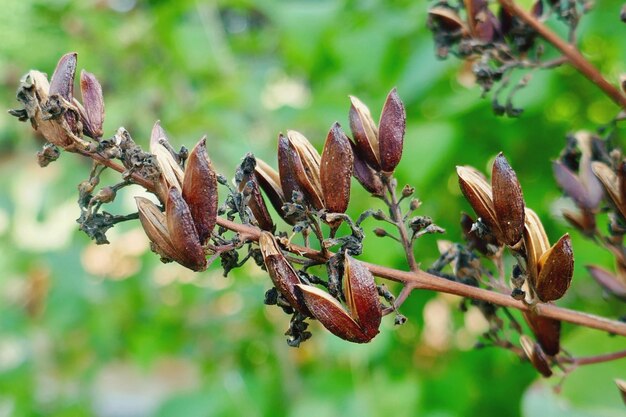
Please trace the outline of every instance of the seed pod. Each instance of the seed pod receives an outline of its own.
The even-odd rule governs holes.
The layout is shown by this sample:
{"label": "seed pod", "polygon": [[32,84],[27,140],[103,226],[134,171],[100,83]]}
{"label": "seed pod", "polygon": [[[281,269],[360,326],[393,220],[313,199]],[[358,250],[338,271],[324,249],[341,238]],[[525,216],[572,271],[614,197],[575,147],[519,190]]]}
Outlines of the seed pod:
{"label": "seed pod", "polygon": [[337,213],[344,213],[347,209],[350,197],[350,193],[351,179],[353,170],[354,160],[349,141],[339,124],[335,123],[331,128],[327,137],[321,159],[320,174],[321,187],[326,209],[330,212]]}
{"label": "seed pod", "polygon": [[82,117],[83,128],[85,135],[97,139],[101,138],[103,134],[103,123],[105,111],[104,108],[102,89],[100,84],[94,75],[83,70],[80,75],[80,84],[84,113]]}
{"label": "seed pod", "polygon": [[553,319],[541,316],[530,310],[529,310],[522,313],[531,330],[545,353],[551,356],[557,355],[560,350],[560,336],[561,322]]}
{"label": "seed pod", "polygon": [[303,315],[311,317],[312,315],[299,293],[297,293],[295,287],[301,283],[300,279],[297,273],[282,253],[278,244],[274,236],[270,233],[265,231],[260,234],[259,244],[266,268],[276,288],[287,300],[292,307]]}
{"label": "seed pod", "polygon": [[626,219],[626,205],[623,197],[622,196],[622,189],[621,184],[625,184],[626,182],[622,181],[620,185],[618,177],[609,166],[601,162],[592,162],[592,168],[593,172],[602,184],[612,204],[618,211],[622,218]]}
{"label": "seed pod", "polygon": [[165,190],[169,190],[170,187],[175,187],[180,190],[183,182],[184,172],[173,156],[168,148],[160,142],[168,142],[167,136],[160,124],[158,120],[154,125],[152,130],[150,142],[150,152],[155,155],[157,163],[161,171],[162,177],[162,185]]}
{"label": "seed pod", "polygon": [[351,317],[337,300],[318,288],[298,283],[297,287],[300,291],[307,306],[317,320],[332,333],[345,340],[357,343],[365,343],[371,340],[372,337],[367,336],[359,324]]}
{"label": "seed pod", "polygon": [[59,61],[51,78],[49,91],[49,95],[54,95],[56,94],[62,97],[69,103],[73,103],[73,87],[77,61],[77,53],[73,52],[72,53],[68,53],[62,56]]}
{"label": "seed pod", "polygon": [[432,21],[436,22],[437,26],[449,33],[459,32],[463,36],[469,35],[469,30],[465,23],[453,9],[446,7],[433,7],[428,11],[429,19]]}
{"label": "seed pod", "polygon": [[217,220],[218,203],[217,178],[214,170],[206,152],[206,135],[196,145],[191,151],[187,160],[187,165],[185,169],[182,190],[182,197],[187,204],[195,225],[201,246],[204,245],[210,237]]}
{"label": "seed pod", "polygon": [[480,219],[491,231],[496,237],[500,237],[500,232],[496,216],[494,207],[491,187],[483,175],[474,168],[466,166],[457,166],[457,172],[459,179],[460,189]]}
{"label": "seed pod", "polygon": [[527,270],[532,288],[534,289],[537,281],[537,277],[539,273],[539,260],[544,253],[549,250],[550,247],[549,242],[541,221],[533,210],[526,208],[525,213],[524,246],[526,254],[527,266]]}
{"label": "seed pod", "polygon": [[492,170],[492,182],[494,211],[501,231],[504,243],[510,246],[514,246],[519,242],[522,237],[524,228],[524,201],[520,184],[515,173],[501,152],[495,159]]}
{"label": "seed pod", "polygon": [[320,174],[321,157],[306,138],[298,132],[294,131],[288,131],[287,138],[290,145],[290,163],[298,185],[304,194],[306,202],[318,210],[322,210],[325,207],[321,185]]}
{"label": "seed pod", "polygon": [[592,265],[587,265],[586,267],[590,274],[605,290],[619,298],[626,301],[626,283],[621,280],[614,274],[598,266]]}
{"label": "seed pod", "polygon": [[[280,134],[278,142],[278,163],[280,184],[284,194],[285,202],[291,202],[293,197],[294,192],[298,192],[304,195],[304,193],[297,181],[297,176],[295,172],[295,165],[294,158],[299,158],[289,141],[284,135]],[[302,171],[301,175],[305,175],[302,168],[300,168]]]}
{"label": "seed pod", "polygon": [[550,368],[548,360],[544,353],[539,344],[534,342],[526,335],[522,335],[520,338],[520,343],[527,357],[536,370],[540,372],[544,377],[549,377],[553,374]]}
{"label": "seed pod", "polygon": [[542,255],[538,262],[539,275],[535,284],[535,290],[539,299],[544,302],[553,301],[561,298],[565,293],[569,287],[573,275],[574,267],[574,259],[569,234],[565,234],[547,251]]}
{"label": "seed pod", "polygon": [[375,281],[371,272],[359,261],[346,254],[344,266],[344,293],[350,314],[361,327],[365,335],[371,339],[378,334],[382,316],[382,312]]}
{"label": "seed pod", "polygon": [[351,105],[349,115],[350,125],[359,153],[367,163],[376,171],[380,171],[379,136],[378,128],[374,122],[368,107],[357,98],[350,95]]}
{"label": "seed pod", "polygon": [[354,144],[350,142],[353,152],[353,161],[354,159],[353,175],[357,180],[367,191],[376,196],[382,197],[384,194],[384,185],[380,177],[373,168],[372,169],[358,153]]}
{"label": "seed pod", "polygon": [[275,227],[272,219],[268,211],[256,177],[255,172],[257,161],[253,154],[249,153],[243,159],[240,166],[237,170],[236,177],[239,192],[242,192],[247,198],[247,204],[254,218],[261,229],[268,231],[273,232]]}
{"label": "seed pod", "polygon": [[404,106],[397,93],[396,88],[393,88],[387,97],[386,101],[382,110],[379,125],[379,146],[380,164],[383,171],[388,172],[393,172],[401,159],[403,148],[403,142],[406,124],[406,115]]}
{"label": "seed pod", "polygon": [[207,265],[205,255],[198,236],[191,213],[187,204],[183,198],[178,188],[171,187],[168,194],[165,213],[167,228],[172,244],[176,251],[176,257],[173,259],[182,265],[195,271],[201,271],[205,269]]}
{"label": "seed pod", "polygon": [[570,197],[575,202],[578,207],[589,209],[593,208],[589,199],[587,191],[580,181],[578,177],[564,165],[560,161],[555,161],[552,165],[555,178],[560,187],[562,188],[566,195]]}
{"label": "seed pod", "polygon": [[269,198],[272,205],[279,214],[283,217],[283,212],[282,207],[285,202],[285,197],[281,185],[281,181],[278,172],[271,167],[261,159],[256,159],[255,176],[261,188]]}
{"label": "seed pod", "polygon": [[139,219],[146,234],[152,243],[155,251],[162,257],[168,260],[175,260],[177,257],[177,253],[171,241],[166,224],[165,216],[153,202],[143,197],[135,197],[136,202],[138,209]]}

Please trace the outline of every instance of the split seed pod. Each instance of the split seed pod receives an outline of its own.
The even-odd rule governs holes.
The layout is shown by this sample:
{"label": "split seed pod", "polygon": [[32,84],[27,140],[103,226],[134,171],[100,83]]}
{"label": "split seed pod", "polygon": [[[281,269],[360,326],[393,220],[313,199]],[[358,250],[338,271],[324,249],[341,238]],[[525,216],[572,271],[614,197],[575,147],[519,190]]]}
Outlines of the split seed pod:
{"label": "split seed pod", "polygon": [[255,172],[257,161],[253,154],[247,154],[244,158],[237,172],[238,190],[248,197],[247,204],[254,218],[261,229],[274,232],[275,227],[260,190],[259,184]]}
{"label": "split seed pod", "polygon": [[531,310],[523,312],[523,315],[537,341],[545,353],[550,356],[556,355],[560,350],[560,338],[561,322],[553,319],[541,316]]}
{"label": "split seed pod", "polygon": [[321,210],[324,206],[319,175],[321,158],[305,137],[296,131],[289,131],[287,136],[279,135],[278,156],[279,171],[281,186],[286,200],[290,203],[294,192],[298,192],[302,194],[306,202],[316,209]]}
{"label": "split seed pod", "polygon": [[520,338],[520,343],[527,357],[536,370],[540,372],[545,378],[549,377],[553,374],[549,364],[548,359],[542,349],[540,345],[531,340],[528,336],[522,335]]}
{"label": "split seed pod", "polygon": [[166,145],[170,145],[165,130],[161,127],[160,120],[154,124],[151,134],[150,143],[150,152],[155,155],[157,163],[162,175],[159,196],[163,201],[163,189],[167,193],[170,187],[175,187],[181,190],[184,177],[184,173],[178,162],[174,157]]}
{"label": "split seed pod", "polygon": [[301,281],[297,273],[283,254],[274,236],[270,233],[265,231],[260,234],[259,244],[266,268],[276,288],[287,300],[294,309],[306,316],[313,316],[300,295],[296,290],[296,286],[301,285]]}
{"label": "split seed pod", "polygon": [[284,212],[282,208],[285,203],[285,198],[281,184],[279,173],[261,159],[256,159],[256,164],[254,172],[260,186],[266,194],[275,210],[289,223],[289,220],[285,218]]}
{"label": "split seed pod", "polygon": [[320,176],[321,187],[326,209],[331,212],[336,213],[344,213],[347,209],[350,198],[350,188],[354,162],[350,142],[338,123],[335,123],[329,131],[321,157]]}
{"label": "split seed pod", "polygon": [[609,202],[615,207],[618,213],[624,219],[626,219],[626,175],[624,167],[624,163],[621,163],[619,168],[617,174],[607,165],[601,162],[592,162],[592,168],[593,172],[602,184],[609,198]]}
{"label": "split seed pod", "polygon": [[82,70],[80,76],[80,81],[81,93],[83,102],[80,108],[84,134],[92,138],[97,140],[103,136],[103,125],[105,110],[101,85],[93,74]]}
{"label": "split seed pod", "polygon": [[301,284],[297,285],[308,308],[314,317],[332,333],[345,340],[357,343],[366,343],[378,334],[382,316],[382,312],[373,275],[363,264],[346,254],[344,266],[344,293],[346,300],[347,310],[332,296],[316,287]]}

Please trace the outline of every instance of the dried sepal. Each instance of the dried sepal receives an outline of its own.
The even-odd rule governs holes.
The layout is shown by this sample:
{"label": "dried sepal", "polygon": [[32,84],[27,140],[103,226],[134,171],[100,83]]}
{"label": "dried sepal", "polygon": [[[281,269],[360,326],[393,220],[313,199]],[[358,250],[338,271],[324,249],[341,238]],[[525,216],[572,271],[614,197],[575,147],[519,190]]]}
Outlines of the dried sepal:
{"label": "dried sepal", "polygon": [[353,319],[339,302],[327,293],[316,287],[306,285],[298,284],[297,287],[301,293],[304,301],[314,317],[326,328],[332,333],[345,340],[357,343],[364,343],[370,341],[372,338],[365,334],[360,325]]}
{"label": "dried sepal", "polygon": [[569,287],[573,276],[574,268],[574,258],[569,234],[564,234],[549,250],[544,253],[538,261],[539,274],[535,283],[535,292],[539,299],[544,302],[553,301],[561,298],[565,293]]}
{"label": "dried sepal", "polygon": [[492,188],[494,209],[498,224],[502,233],[502,238],[505,243],[510,246],[515,246],[522,238],[524,226],[524,201],[521,186],[514,171],[509,164],[501,152],[495,159],[492,170]]}
{"label": "dried sepal", "polygon": [[561,322],[550,318],[544,317],[530,310],[529,310],[522,313],[531,330],[545,353],[551,356],[555,356],[560,350],[560,338]]}
{"label": "dried sepal", "polygon": [[188,206],[196,228],[201,246],[205,244],[211,235],[216,223],[218,208],[218,187],[216,174],[208,157],[206,147],[206,135],[198,142],[189,154],[184,174],[182,190],[182,196]]}
{"label": "dried sepal", "polygon": [[150,152],[154,154],[162,175],[162,185],[165,190],[167,190],[171,187],[175,187],[180,190],[182,186],[184,176],[184,172],[168,148],[163,144],[168,142],[168,137],[158,120],[154,125],[152,130],[150,142]]}
{"label": "dried sepal", "polygon": [[531,363],[540,374],[545,377],[549,377],[553,374],[549,364],[548,359],[539,344],[534,342],[531,338],[523,334],[520,338],[520,344],[524,352]]}
{"label": "dried sepal", "polygon": [[312,315],[299,293],[296,292],[296,286],[302,282],[297,273],[283,254],[274,236],[270,233],[265,231],[260,234],[259,244],[266,268],[271,279],[275,287],[285,298],[294,309],[306,316],[312,316]]}
{"label": "dried sepal", "polygon": [[186,267],[195,271],[201,271],[205,269],[207,265],[204,251],[200,242],[192,216],[188,206],[183,198],[179,189],[173,186],[169,189],[165,213],[167,228],[172,244],[174,247],[177,255],[174,260]]}
{"label": "dried sepal", "polygon": [[379,148],[380,164],[383,171],[392,173],[401,160],[406,123],[406,114],[404,106],[397,93],[396,88],[393,88],[387,97],[381,113],[379,125]]}
{"label": "dried sepal", "polygon": [[101,85],[93,74],[82,70],[80,76],[80,85],[84,114],[82,118],[83,126],[83,130],[86,135],[95,139],[101,138],[103,134],[103,126],[105,111]]}
{"label": "dried sepal", "polygon": [[619,279],[619,277],[603,268],[598,266],[592,265],[587,265],[586,267],[588,271],[591,275],[605,290],[619,298],[626,301],[626,283]]}
{"label": "dried sepal", "polygon": [[351,179],[353,171],[354,159],[349,140],[337,122],[331,128],[328,134],[322,154],[320,168],[320,178],[321,186],[325,207],[329,212],[338,213],[344,213],[347,209],[350,198]]}
{"label": "dried sepal", "polygon": [[151,201],[143,197],[135,197],[138,210],[139,219],[146,234],[152,243],[154,251],[158,253],[163,258],[169,260],[175,260],[177,257],[177,252],[171,241],[166,223],[165,214]]}
{"label": "dried sepal", "polygon": [[382,316],[381,306],[375,281],[371,272],[359,261],[346,254],[345,256],[343,285],[344,283],[344,293],[350,314],[361,327],[365,335],[371,339],[378,334]]}
{"label": "dried sepal", "polygon": [[73,90],[77,61],[77,53],[73,52],[63,55],[60,59],[50,80],[49,96],[58,95],[64,98],[67,102],[71,103],[73,100]]}
{"label": "dried sepal", "polygon": [[350,125],[358,151],[366,162],[376,171],[380,171],[379,136],[378,128],[373,119],[368,107],[356,97],[350,95],[351,105],[349,113]]}

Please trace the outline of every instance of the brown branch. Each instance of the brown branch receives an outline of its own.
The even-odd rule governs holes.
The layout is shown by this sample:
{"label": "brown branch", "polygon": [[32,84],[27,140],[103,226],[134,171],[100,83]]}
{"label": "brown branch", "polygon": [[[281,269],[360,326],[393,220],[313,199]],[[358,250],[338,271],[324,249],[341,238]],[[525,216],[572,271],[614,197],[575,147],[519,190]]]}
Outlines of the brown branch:
{"label": "brown branch", "polygon": [[603,76],[580,52],[575,46],[565,41],[541,22],[517,4],[512,0],[498,0],[501,6],[510,14],[519,18],[535,30],[541,36],[560,51],[578,71],[604,91],[605,94],[621,108],[626,109],[626,97],[619,90],[619,89],[607,81]]}
{"label": "brown branch", "polygon": [[626,358],[626,350],[593,356],[586,357],[572,358],[571,363],[578,365],[588,365],[601,363]]}

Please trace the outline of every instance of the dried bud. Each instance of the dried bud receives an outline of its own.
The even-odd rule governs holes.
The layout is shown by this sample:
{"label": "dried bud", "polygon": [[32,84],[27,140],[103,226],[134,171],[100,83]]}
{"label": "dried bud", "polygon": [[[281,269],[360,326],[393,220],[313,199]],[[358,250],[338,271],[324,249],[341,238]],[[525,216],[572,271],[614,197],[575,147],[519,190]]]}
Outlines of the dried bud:
{"label": "dried bud", "polygon": [[557,355],[560,350],[560,336],[561,322],[553,319],[541,316],[530,310],[524,312],[523,315],[531,330],[545,353],[551,356]]}
{"label": "dried bud", "polygon": [[176,251],[176,257],[173,259],[182,265],[195,271],[201,271],[205,269],[207,265],[205,255],[194,222],[192,215],[187,204],[183,198],[178,188],[171,187],[168,194],[165,213],[167,228],[172,244]]}
{"label": "dried bud", "polygon": [[404,106],[397,93],[396,88],[393,88],[387,97],[386,101],[382,110],[379,125],[379,144],[380,164],[383,171],[388,172],[393,172],[401,159],[403,148],[403,141],[405,132],[406,120],[406,115]]}
{"label": "dried bud", "polygon": [[104,187],[98,191],[94,197],[95,200],[102,203],[108,203],[112,202],[115,198],[116,196],[116,192],[114,188],[110,186],[106,186],[108,187]]}
{"label": "dried bud", "polygon": [[514,246],[519,242],[522,237],[524,226],[524,201],[520,184],[515,173],[501,152],[496,158],[493,165],[492,172],[493,202],[495,213],[504,243],[510,246]]}
{"label": "dried bud", "polygon": [[82,116],[83,130],[86,135],[95,139],[101,138],[103,134],[103,124],[105,111],[102,90],[101,86],[96,77],[92,74],[83,70],[80,76],[80,83],[84,114]]}
{"label": "dried bud", "polygon": [[195,225],[201,245],[204,245],[210,237],[216,223],[218,207],[218,200],[217,181],[216,174],[208,157],[206,150],[206,137],[203,137],[196,145],[189,155],[185,169],[182,190],[182,197],[187,204]]}
{"label": "dried bud", "polygon": [[349,141],[339,124],[335,123],[329,131],[321,158],[320,177],[322,191],[326,209],[331,212],[338,213],[344,213],[347,209],[350,198],[350,188],[353,169],[353,156]]}
{"label": "dried bud", "polygon": [[539,299],[544,302],[553,301],[561,298],[565,293],[570,285],[574,270],[574,259],[569,234],[565,234],[558,242],[542,255],[538,262],[539,274],[535,283],[535,290]]}
{"label": "dried bud", "polygon": [[548,359],[545,355],[540,345],[534,342],[526,335],[522,335],[520,338],[520,343],[527,357],[536,370],[540,372],[544,377],[550,377],[552,373]]}
{"label": "dried bud", "polygon": [[268,232],[262,232],[259,239],[259,244],[266,268],[271,279],[277,289],[287,300],[294,309],[306,316],[313,316],[307,306],[295,289],[296,286],[302,283],[297,273],[282,253],[278,244],[274,236]]}

